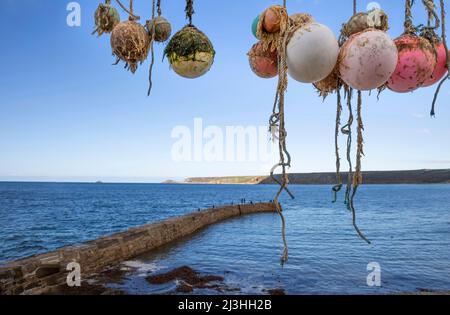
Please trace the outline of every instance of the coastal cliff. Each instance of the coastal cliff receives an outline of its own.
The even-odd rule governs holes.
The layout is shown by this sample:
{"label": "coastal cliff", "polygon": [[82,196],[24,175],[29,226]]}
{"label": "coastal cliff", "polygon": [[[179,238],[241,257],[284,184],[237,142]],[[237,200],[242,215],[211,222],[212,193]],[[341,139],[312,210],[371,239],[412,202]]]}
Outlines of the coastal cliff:
{"label": "coastal cliff", "polygon": [[[450,184],[450,169],[443,169],[441,170],[420,170],[398,171],[371,171],[363,172],[364,183],[367,184]],[[273,184],[275,183],[270,176],[237,176],[233,177],[207,177],[189,178],[178,184],[251,184],[255,185],[260,184]],[[325,173],[295,173],[289,174],[289,178],[290,184],[309,185],[331,185],[336,183],[336,174],[333,172]],[[348,173],[342,172],[343,183],[347,183]]]}

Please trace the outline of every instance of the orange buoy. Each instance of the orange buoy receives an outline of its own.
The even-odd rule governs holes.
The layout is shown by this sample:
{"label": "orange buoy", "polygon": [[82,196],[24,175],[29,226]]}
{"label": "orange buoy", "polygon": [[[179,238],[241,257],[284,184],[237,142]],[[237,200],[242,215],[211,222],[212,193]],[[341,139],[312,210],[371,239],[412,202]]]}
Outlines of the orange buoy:
{"label": "orange buoy", "polygon": [[248,54],[250,66],[253,72],[258,76],[262,78],[272,78],[278,75],[278,55],[276,51],[271,51],[268,49],[265,50],[262,43],[258,41],[252,48]]}

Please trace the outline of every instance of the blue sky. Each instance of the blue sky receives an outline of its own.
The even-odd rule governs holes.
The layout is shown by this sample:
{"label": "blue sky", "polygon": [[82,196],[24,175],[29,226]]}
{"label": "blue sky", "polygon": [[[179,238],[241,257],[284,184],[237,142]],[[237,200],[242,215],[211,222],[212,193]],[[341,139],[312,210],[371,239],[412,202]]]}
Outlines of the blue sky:
{"label": "blue sky", "polygon": [[[2,39],[0,81],[0,180],[68,180],[147,181],[194,176],[247,175],[266,174],[258,163],[217,163],[175,162],[171,160],[172,130],[177,125],[193,126],[194,118],[201,117],[205,125],[227,126],[231,125],[266,126],[271,109],[277,80],[263,80],[254,76],[249,68],[246,53],[254,42],[250,27],[255,16],[276,1],[248,0],[230,0],[224,1],[196,0],[194,23],[209,36],[217,52],[215,63],[208,75],[196,80],[185,80],[175,75],[166,61],[161,62],[164,45],[156,45],[156,64],[154,72],[154,89],[151,97],[146,97],[148,68],[148,60],[134,76],[119,66],[114,67],[108,36],[99,38],[89,35],[93,29],[93,13],[99,1],[80,0],[82,24],[80,28],[69,28],[66,23],[66,0],[2,0],[0,4],[0,34]],[[363,168],[369,170],[433,168],[450,168],[450,110],[449,106],[450,86],[447,82],[440,97],[437,118],[429,119],[429,110],[435,87],[401,95],[386,91],[377,103],[375,92],[371,97],[365,92],[364,109],[366,152]],[[288,145],[293,158],[292,172],[334,171],[334,140],[335,96],[322,103],[312,86],[290,81],[286,102],[288,137]],[[320,22],[329,26],[337,34],[341,25],[351,16],[352,0],[303,0],[288,2],[290,13],[309,12]],[[390,16],[392,38],[401,35],[403,19],[403,1],[382,0],[378,2]],[[183,0],[162,0],[163,15],[170,20],[175,31],[185,25]],[[151,13],[151,0],[135,0],[135,12],[147,20]],[[426,16],[420,3],[414,9],[417,24],[424,21]],[[371,1],[359,1],[360,11]],[[124,20],[127,15],[120,11]]]}

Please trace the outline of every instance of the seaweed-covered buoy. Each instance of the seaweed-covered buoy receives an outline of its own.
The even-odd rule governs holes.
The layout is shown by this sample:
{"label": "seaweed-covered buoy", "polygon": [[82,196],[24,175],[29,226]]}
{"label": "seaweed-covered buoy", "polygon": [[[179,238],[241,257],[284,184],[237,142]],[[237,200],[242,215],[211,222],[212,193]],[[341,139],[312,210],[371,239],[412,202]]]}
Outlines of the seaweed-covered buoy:
{"label": "seaweed-covered buoy", "polygon": [[166,48],[164,54],[168,59],[173,70],[179,75],[186,78],[197,78],[203,75],[209,71],[214,61],[215,52],[212,44],[206,35],[195,27],[188,25],[173,36]]}
{"label": "seaweed-covered buoy", "polygon": [[115,27],[120,23],[120,16],[118,12],[114,7],[110,5],[110,0],[106,0],[104,4],[100,4],[96,10],[94,15],[96,28],[93,33],[93,34],[97,33],[99,37],[100,36],[105,33],[111,33]]}
{"label": "seaweed-covered buoy", "polygon": [[280,31],[281,23],[281,13],[279,9],[277,8],[280,6],[272,6],[265,10],[261,17],[262,19],[263,27],[266,32],[271,33],[275,33]]}
{"label": "seaweed-covered buoy", "polygon": [[257,34],[258,26],[260,19],[260,15],[258,15],[254,20],[252,24],[252,33],[256,39],[257,38],[258,38]]}
{"label": "seaweed-covered buoy", "polygon": [[437,63],[433,73],[431,77],[427,80],[425,82],[422,86],[423,87],[428,87],[433,85],[439,81],[447,74],[446,59],[447,55],[446,54],[445,46],[443,43],[439,43],[436,45],[437,59]]}
{"label": "seaweed-covered buoy", "polygon": [[378,30],[371,29],[353,35],[349,38],[341,49],[339,60],[340,64],[339,70],[341,78],[346,84],[355,89],[363,91],[375,89],[384,85],[389,79],[396,69],[398,57],[397,47],[393,41],[385,32]]}
{"label": "seaweed-covered buoy", "polygon": [[294,32],[287,46],[287,65],[290,76],[296,80],[305,83],[312,83],[320,81],[324,79],[334,70],[339,54],[339,44],[333,32],[325,25],[314,22],[299,28]]}
{"label": "seaweed-covered buoy", "polygon": [[152,35],[153,29],[155,30],[154,39],[158,42],[164,42],[168,40],[170,38],[172,30],[171,24],[163,17],[159,16],[154,19],[146,21],[146,27],[148,32],[151,37]]}
{"label": "seaweed-covered buoy", "polygon": [[138,64],[143,62],[147,58],[150,47],[150,39],[146,30],[143,26],[133,20],[129,20],[121,23],[116,26],[112,32],[110,41],[113,53],[118,59],[124,61],[126,64],[126,68],[130,70],[133,74],[137,70]]}
{"label": "seaweed-covered buoy", "polygon": [[374,9],[368,13],[366,12],[362,12],[358,13],[351,17],[349,21],[344,25],[342,32],[343,36],[348,37],[354,34],[361,32],[370,28],[374,28],[379,30],[386,31],[388,30],[388,17],[384,11],[380,9]]}
{"label": "seaweed-covered buoy", "polygon": [[250,66],[253,72],[258,76],[262,78],[272,78],[278,75],[278,55],[276,51],[270,51],[270,49],[264,49],[264,45],[260,42],[257,42],[252,48],[248,54]]}
{"label": "seaweed-covered buoy", "polygon": [[389,89],[395,92],[402,93],[410,92],[415,90],[423,85],[425,81],[431,77],[436,66],[436,56],[432,44],[425,38],[413,35],[407,34],[396,39],[395,42],[399,54],[397,67],[394,73],[389,80],[387,85]]}

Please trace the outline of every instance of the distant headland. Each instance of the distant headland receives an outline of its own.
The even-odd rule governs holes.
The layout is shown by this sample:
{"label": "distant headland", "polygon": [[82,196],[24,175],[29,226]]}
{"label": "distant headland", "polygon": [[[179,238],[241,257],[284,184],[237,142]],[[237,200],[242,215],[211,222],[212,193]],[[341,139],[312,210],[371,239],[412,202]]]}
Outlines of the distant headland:
{"label": "distant headland", "polygon": [[[371,171],[363,172],[364,184],[450,184],[450,169],[432,170],[424,169],[422,170],[386,171]],[[275,183],[270,176],[232,176],[230,177],[200,177],[188,178],[183,181],[166,181],[165,184],[229,184],[233,185],[244,184],[248,185],[271,184]],[[336,183],[336,174],[332,172],[327,172],[323,173],[293,173],[289,174],[289,178],[290,184],[299,185],[331,185]],[[348,173],[344,172],[342,174],[343,182],[346,183]]]}

